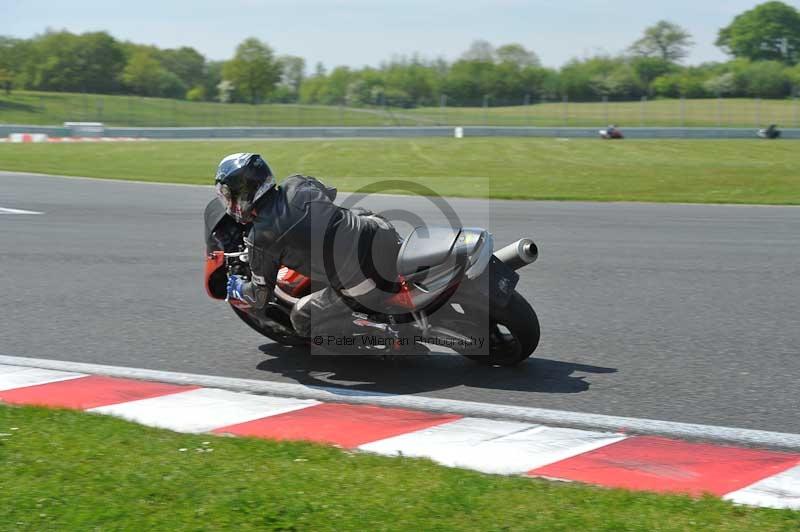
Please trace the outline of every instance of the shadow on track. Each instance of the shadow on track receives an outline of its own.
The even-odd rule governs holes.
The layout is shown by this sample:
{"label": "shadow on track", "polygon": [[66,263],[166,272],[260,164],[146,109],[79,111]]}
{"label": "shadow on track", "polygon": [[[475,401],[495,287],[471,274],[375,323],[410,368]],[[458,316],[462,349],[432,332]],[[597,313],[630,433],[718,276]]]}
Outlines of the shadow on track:
{"label": "shadow on track", "polygon": [[310,356],[306,350],[269,343],[258,348],[271,357],[258,364],[257,369],[282,375],[304,385],[338,387],[351,391],[411,394],[458,387],[479,388],[520,392],[557,393],[580,393],[589,390],[590,384],[583,375],[577,376],[573,373],[615,373],[618,369],[534,358],[515,368],[487,367],[476,364],[457,355],[436,353],[390,357],[363,355],[356,356],[318,355]]}

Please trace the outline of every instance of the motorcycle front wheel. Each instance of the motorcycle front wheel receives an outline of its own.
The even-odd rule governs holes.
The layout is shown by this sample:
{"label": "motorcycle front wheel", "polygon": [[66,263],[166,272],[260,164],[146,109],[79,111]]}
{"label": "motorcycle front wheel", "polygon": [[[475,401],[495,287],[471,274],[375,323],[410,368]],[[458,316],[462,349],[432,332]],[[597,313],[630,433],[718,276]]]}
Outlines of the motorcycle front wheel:
{"label": "motorcycle front wheel", "polygon": [[261,320],[232,305],[231,307],[235,314],[250,327],[264,336],[279,344],[289,346],[304,346],[308,345],[308,340],[294,333],[290,323],[285,324],[281,323],[277,320]]}

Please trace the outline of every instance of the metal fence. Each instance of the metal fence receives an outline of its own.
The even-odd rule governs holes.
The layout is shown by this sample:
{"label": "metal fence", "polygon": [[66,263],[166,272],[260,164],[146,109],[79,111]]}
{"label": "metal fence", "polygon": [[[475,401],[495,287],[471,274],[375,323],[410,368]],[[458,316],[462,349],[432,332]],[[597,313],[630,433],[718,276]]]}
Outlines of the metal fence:
{"label": "metal fence", "polygon": [[[439,96],[437,106],[402,107],[389,105],[356,105],[346,102],[336,105],[273,104],[250,105],[88,94],[46,93],[19,92],[0,97],[0,124],[24,124],[57,125],[71,121],[95,121],[118,127],[238,127],[373,126],[493,126],[516,127],[597,127],[613,123],[625,127],[679,127],[756,128],[774,123],[787,128],[800,128],[800,103],[797,98],[775,100],[735,98],[689,99],[648,99],[617,101],[602,97],[596,101],[571,101],[566,98],[556,100],[526,96],[518,101],[501,101],[487,95],[478,102],[458,102],[444,94]],[[477,105],[455,105],[455,103],[472,103]]]}
{"label": "metal fence", "polygon": [[456,106],[443,94],[438,108],[396,109],[387,108],[387,112],[397,116],[423,118],[438,125],[544,127],[593,127],[611,124],[630,127],[674,127],[759,128],[773,123],[794,128],[800,127],[800,102],[797,98],[773,100],[757,98],[663,99],[613,100],[605,97],[594,101],[572,101],[567,98],[557,100],[542,98],[535,99],[527,96],[520,102],[500,101],[487,96],[482,101],[480,106]]}

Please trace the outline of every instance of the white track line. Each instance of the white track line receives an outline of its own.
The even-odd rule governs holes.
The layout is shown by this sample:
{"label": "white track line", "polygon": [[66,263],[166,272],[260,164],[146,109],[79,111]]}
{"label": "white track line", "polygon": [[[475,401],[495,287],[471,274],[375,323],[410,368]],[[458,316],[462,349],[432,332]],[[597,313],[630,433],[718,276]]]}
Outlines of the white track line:
{"label": "white track line", "polygon": [[756,446],[800,451],[800,434],[783,433],[766,431],[594,414],[416,396],[355,391],[332,387],[314,387],[296,384],[152,370],[0,355],[0,364],[15,365],[104,375],[179,384],[189,384],[247,392],[331,402],[343,402],[458,414],[463,416],[513,420],[527,423],[615,432],[659,435],[682,439],[715,441],[748,446]]}
{"label": "white track line", "polygon": [[39,215],[44,214],[41,212],[33,211],[17,209],[6,208],[0,207],[0,214],[10,214],[33,215]]}

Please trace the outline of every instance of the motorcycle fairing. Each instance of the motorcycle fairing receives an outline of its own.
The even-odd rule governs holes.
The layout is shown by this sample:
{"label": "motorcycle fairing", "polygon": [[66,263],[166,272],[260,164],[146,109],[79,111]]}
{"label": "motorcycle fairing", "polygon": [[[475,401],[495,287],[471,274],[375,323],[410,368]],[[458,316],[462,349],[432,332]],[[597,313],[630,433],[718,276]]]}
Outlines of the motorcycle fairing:
{"label": "motorcycle fairing", "polygon": [[243,233],[248,230],[248,226],[240,225],[228,215],[222,202],[217,198],[213,198],[207,205],[204,215],[205,223],[204,237],[206,244],[206,256],[204,268],[204,287],[208,295],[213,299],[224,300],[227,295],[227,276],[224,252],[237,251]]}
{"label": "motorcycle fairing", "polygon": [[247,234],[250,229],[250,225],[243,225],[238,223],[226,213],[224,205],[218,198],[214,198],[208,204],[205,210],[205,227],[204,236],[206,243],[206,247],[208,254],[215,250],[230,251],[236,251],[241,239],[242,234]]}
{"label": "motorcycle fairing", "polygon": [[207,254],[205,262],[204,275],[204,285],[207,295],[214,299],[224,300],[227,295],[227,275],[225,269],[225,261],[224,252],[217,250]]}
{"label": "motorcycle fairing", "polygon": [[466,277],[477,282],[490,261],[493,238],[488,231],[478,228],[457,228],[434,226],[416,228],[405,241],[398,255],[397,270],[404,279],[404,288],[394,302],[402,307],[420,309],[437,307],[465,277],[465,272],[470,273]]}
{"label": "motorcycle fairing", "polygon": [[277,277],[277,286],[286,293],[295,298],[299,298],[306,294],[309,290],[311,285],[311,279],[285,266],[279,270]]}
{"label": "motorcycle fairing", "polygon": [[210,252],[220,248],[213,236],[214,231],[217,226],[227,215],[224,205],[216,197],[207,204],[204,214],[205,225],[204,236],[206,243],[207,251]]}

